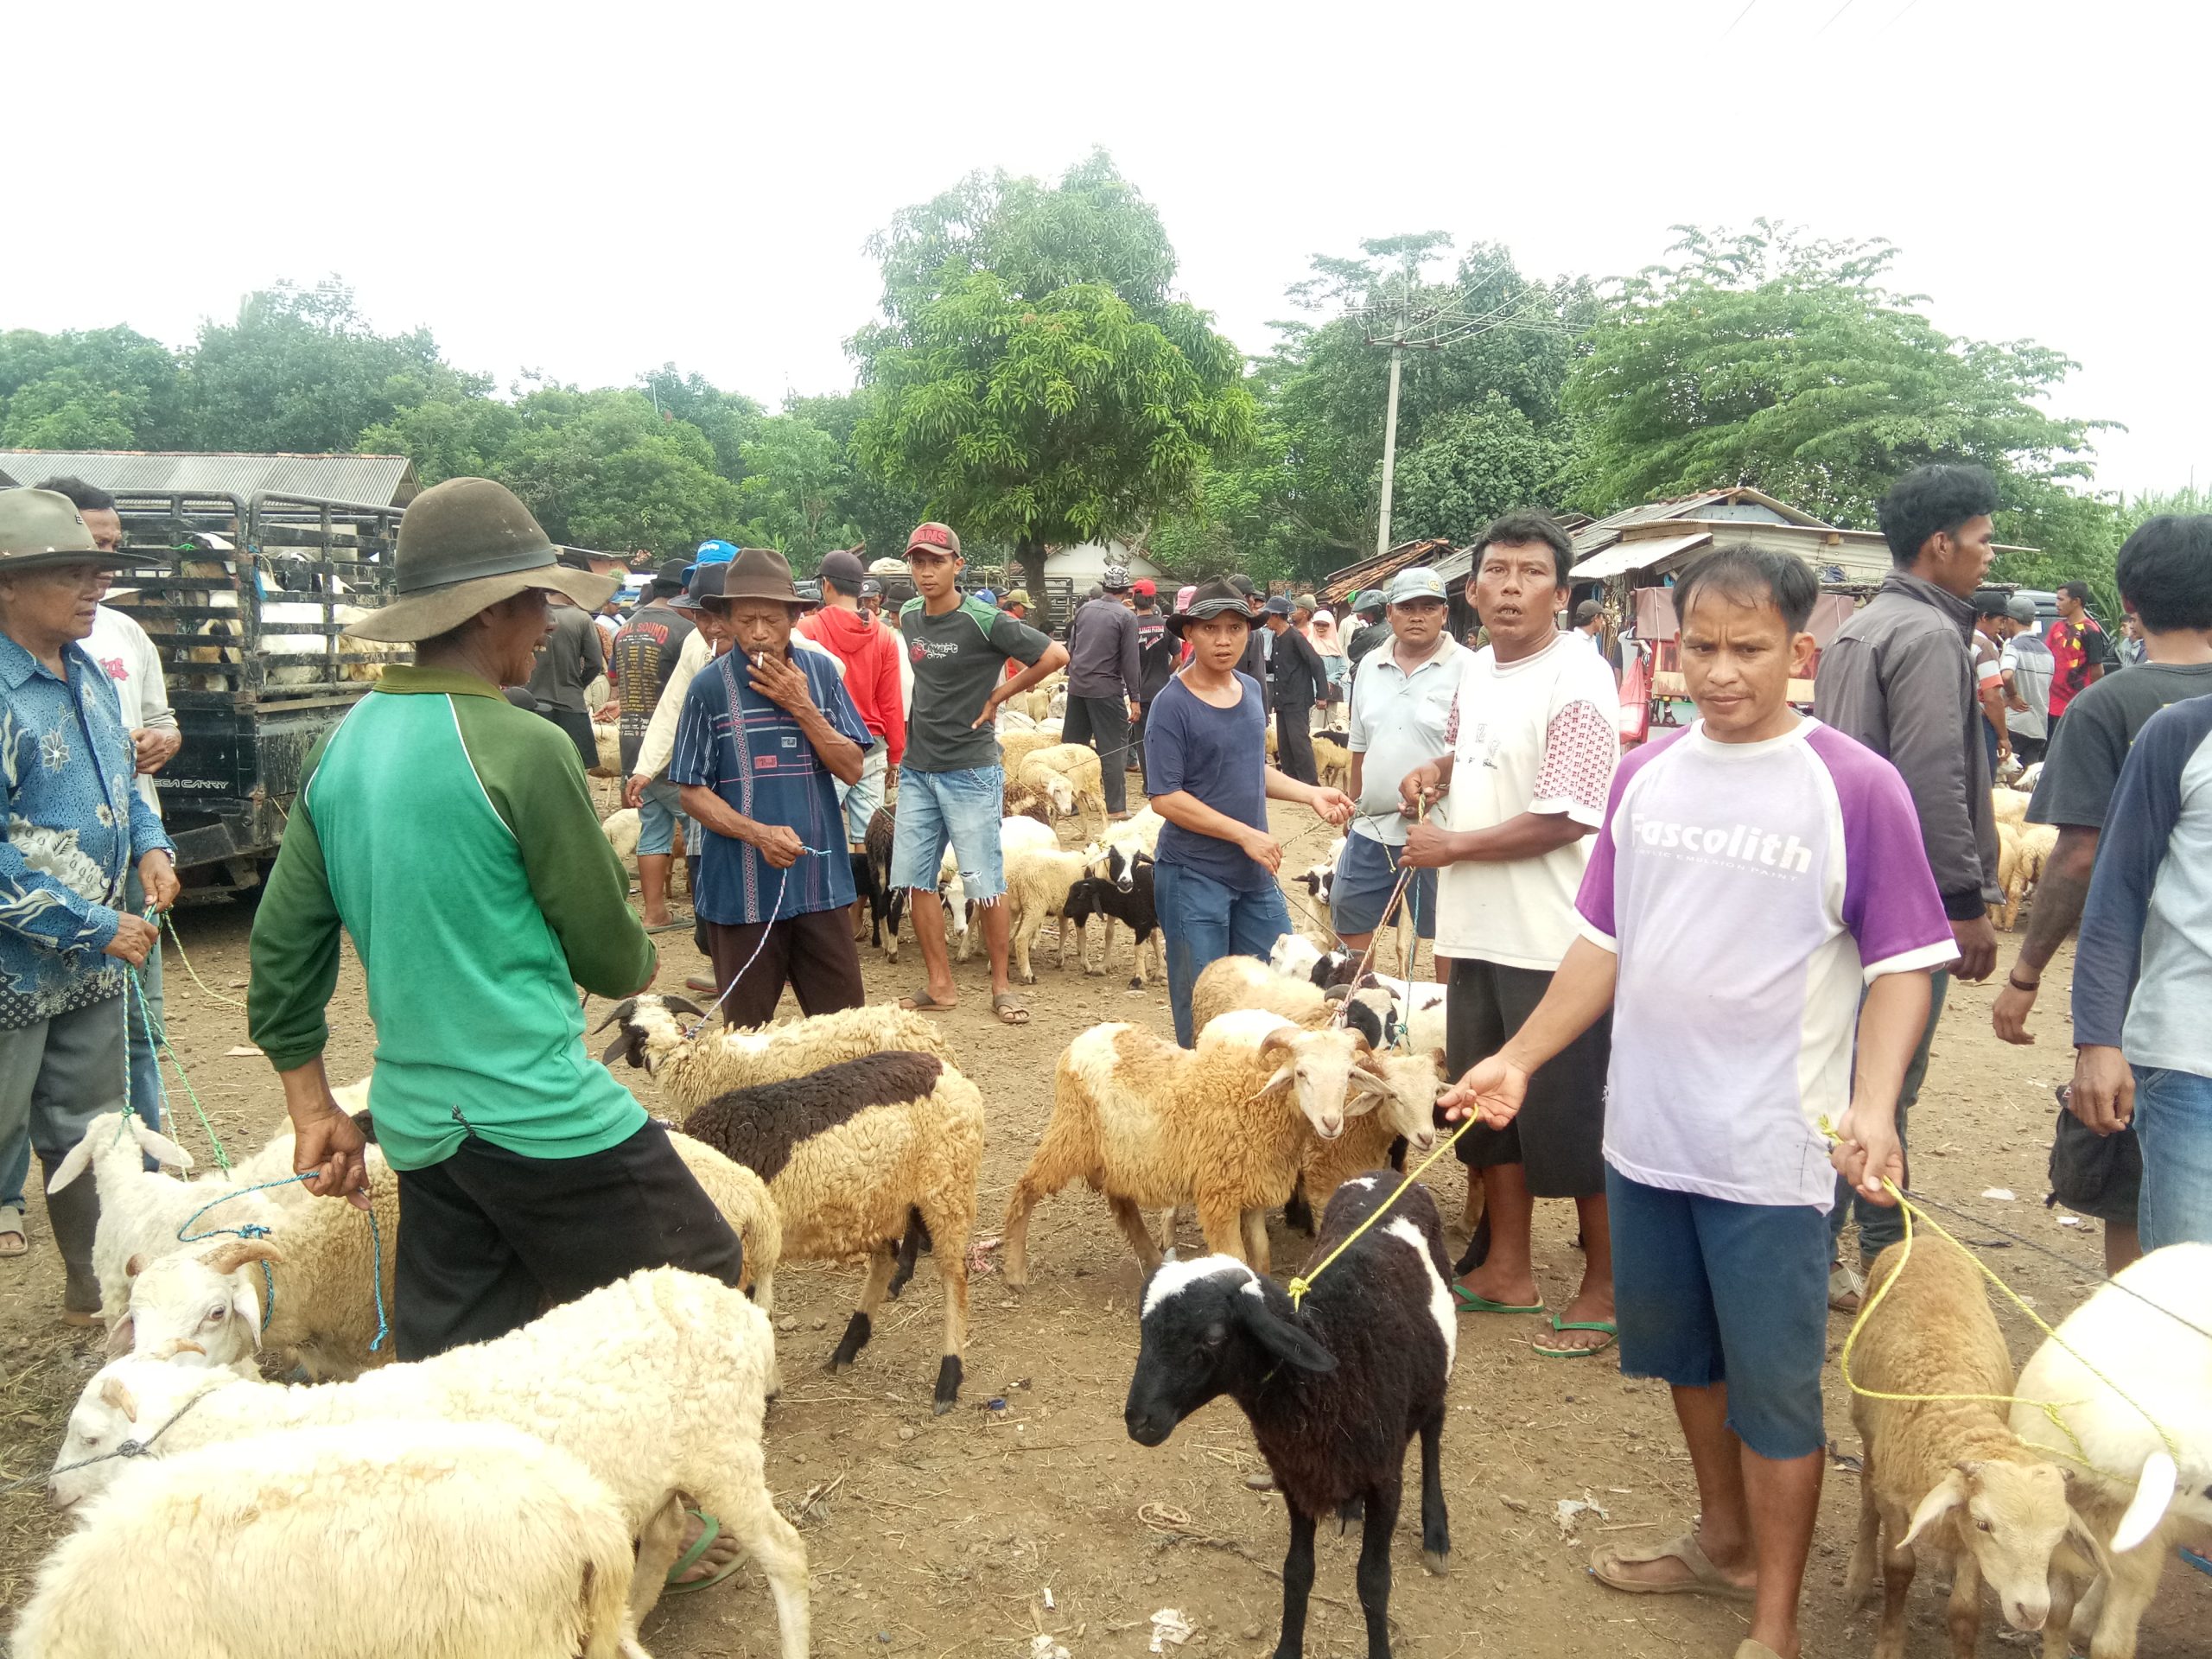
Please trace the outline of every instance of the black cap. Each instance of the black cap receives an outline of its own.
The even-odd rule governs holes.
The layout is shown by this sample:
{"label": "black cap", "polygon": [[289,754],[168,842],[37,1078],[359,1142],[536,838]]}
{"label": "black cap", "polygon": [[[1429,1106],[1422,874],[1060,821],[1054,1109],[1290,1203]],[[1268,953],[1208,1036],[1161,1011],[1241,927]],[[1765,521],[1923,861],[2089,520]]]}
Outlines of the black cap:
{"label": "black cap", "polygon": [[1227,579],[1228,584],[1238,593],[1247,597],[1256,596],[1259,591],[1256,586],[1250,578],[1242,574],[1235,574]]}

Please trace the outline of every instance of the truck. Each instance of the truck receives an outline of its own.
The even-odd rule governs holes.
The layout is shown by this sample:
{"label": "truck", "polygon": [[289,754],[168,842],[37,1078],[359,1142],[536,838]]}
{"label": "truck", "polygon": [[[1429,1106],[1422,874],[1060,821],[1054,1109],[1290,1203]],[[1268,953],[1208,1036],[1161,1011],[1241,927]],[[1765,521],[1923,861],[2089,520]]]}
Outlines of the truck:
{"label": "truck", "polygon": [[345,630],[355,611],[381,604],[391,593],[395,543],[404,509],[287,494],[118,492],[126,550],[144,556],[143,574],[121,576],[109,601],[142,625],[159,652],[183,741],[155,782],[187,890],[244,893],[257,887],[276,855],[308,755],[391,661],[411,661],[411,649],[352,639]]}

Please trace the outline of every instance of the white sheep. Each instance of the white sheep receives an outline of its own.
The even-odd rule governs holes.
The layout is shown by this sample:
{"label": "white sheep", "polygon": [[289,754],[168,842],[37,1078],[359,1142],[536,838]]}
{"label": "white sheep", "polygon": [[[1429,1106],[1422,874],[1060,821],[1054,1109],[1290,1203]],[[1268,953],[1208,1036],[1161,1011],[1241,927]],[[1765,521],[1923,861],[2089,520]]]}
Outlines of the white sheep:
{"label": "white sheep", "polygon": [[1999,823],[2012,823],[2017,827],[2024,823],[2025,812],[2031,798],[2028,793],[2017,790],[1997,787],[1991,791],[1995,820]]}
{"label": "white sheep", "polygon": [[1051,773],[1058,773],[1073,787],[1077,817],[1095,809],[1102,830],[1108,825],[1100,760],[1096,752],[1084,745],[1063,742],[1036,749],[1021,760],[1015,778],[1018,785],[1041,794],[1049,787],[1046,780]]}
{"label": "white sheep", "polygon": [[872,1334],[872,1321],[886,1294],[896,1295],[923,1238],[930,1238],[944,1294],[944,1338],[935,1400],[940,1414],[956,1403],[962,1372],[967,1314],[967,1249],[974,1230],[985,1121],[981,1096],[975,1084],[936,1055],[889,1050],[835,1065],[810,1074],[732,1091],[708,1102],[684,1119],[684,1133],[764,1177],[781,1222],[783,1249],[793,1259],[838,1261],[865,1255],[871,1264],[859,1304],[830,1363],[832,1370],[851,1363]]}
{"label": "white sheep", "polygon": [[602,832],[620,859],[627,865],[634,859],[641,831],[641,816],[639,809],[625,807],[614,811],[601,823]]}
{"label": "white sheep", "polygon": [[1193,1030],[1201,1032],[1219,1015],[1239,1009],[1268,1010],[1304,1027],[1319,1028],[1332,1020],[1335,1011],[1320,989],[1307,979],[1278,972],[1255,957],[1233,955],[1218,958],[1202,970],[1193,985],[1191,996]]}
{"label": "white sheep", "polygon": [[1022,781],[1007,780],[1002,789],[1002,806],[1006,817],[1018,817],[1048,826],[1048,820],[1072,816],[1076,809],[1075,785],[1063,774],[1048,772],[1026,773]]}
{"label": "white sheep", "polygon": [[[2117,1274],[2056,1327],[2058,1340],[2046,1339],[2020,1373],[2011,1414],[2012,1430],[2029,1446],[2073,1467],[2071,1501],[2101,1546],[2106,1587],[2089,1649],[2094,1659],[2133,1659],[2139,1622],[2156,1595],[2166,1564],[2178,1545],[2212,1537],[2212,1244],[2186,1242],[2157,1249]],[[2054,1580],[2053,1624],[2064,1631],[2078,1587],[2071,1575]]]}
{"label": "white sheep", "polygon": [[1011,785],[1018,778],[1023,764],[1031,754],[1054,746],[1058,740],[1039,732],[1033,725],[1027,728],[1001,734],[999,738],[1001,767],[1007,782]]}
{"label": "white sheep", "polygon": [[1103,1194],[1147,1273],[1159,1266],[1160,1254],[1140,1212],[1193,1203],[1210,1250],[1239,1256],[1264,1269],[1268,1256],[1263,1211],[1287,1198],[1312,1138],[1333,1139],[1343,1134],[1348,1089],[1380,1099],[1389,1086],[1369,1068],[1365,1040],[1345,1030],[1306,1031],[1268,1013],[1224,1015],[1195,1051],[1185,1050],[1131,1024],[1103,1024],[1077,1035],[1058,1061],[1053,1114],[1010,1200],[1004,1232],[1007,1282],[1018,1287],[1027,1282],[1026,1234],[1035,1203],[1080,1179]]}
{"label": "white sheep", "polygon": [[766,1481],[760,1434],[774,1345],[767,1316],[741,1293],[702,1275],[664,1268],[644,1270],[550,1311],[518,1332],[410,1363],[395,1363],[348,1382],[295,1386],[246,1381],[230,1370],[192,1369],[135,1357],[111,1362],[88,1382],[73,1413],[48,1488],[56,1503],[67,1509],[109,1486],[130,1460],[105,1459],[127,1440],[162,1458],[291,1426],[348,1426],[391,1417],[507,1424],[569,1453],[608,1487],[631,1534],[645,1535],[631,1594],[632,1618],[639,1620],[657,1599],[677,1544],[661,1523],[669,1497],[678,1492],[717,1519],[763,1566],[779,1609],[782,1659],[807,1659],[810,1618],[804,1544],[776,1509]]}
{"label": "white sheep", "polygon": [[1311,740],[1318,780],[1324,786],[1348,790],[1350,785],[1351,755],[1347,747],[1331,737],[1317,734]]}
{"label": "white sheep", "polygon": [[2022,902],[2040,881],[2048,861],[2056,850],[2058,833],[2057,825],[2023,823],[2016,829],[2009,824],[2000,824],[1999,885],[2005,894],[2000,921],[2008,931],[2015,927]]}
{"label": "white sheep", "polygon": [[128,1264],[134,1256],[149,1259],[186,1248],[193,1241],[177,1236],[199,1211],[233,1192],[194,1231],[269,1224],[275,1212],[265,1194],[244,1192],[239,1187],[222,1181],[184,1181],[143,1168],[142,1153],[170,1167],[191,1168],[193,1160],[181,1147],[149,1129],[133,1114],[105,1113],[92,1118],[85,1135],[54,1172],[48,1190],[60,1191],[92,1167],[101,1204],[94,1239],[93,1267],[100,1286],[102,1321],[111,1329],[123,1317],[129,1300]]}
{"label": "white sheep", "polygon": [[[377,1147],[368,1147],[369,1188],[378,1234],[371,1236],[368,1217],[346,1203],[315,1199],[279,1211],[266,1237],[227,1240],[129,1264],[128,1313],[110,1332],[109,1357],[185,1357],[209,1366],[247,1364],[264,1348],[297,1363],[315,1380],[343,1380],[394,1357],[388,1338],[378,1346],[378,1306],[369,1289],[372,1262],[378,1267],[387,1323],[397,1299],[396,1262],[400,1216],[396,1181]],[[781,1226],[775,1207],[760,1178],[696,1141],[671,1133],[671,1144],[742,1242],[744,1284],[765,1310],[771,1306],[773,1277],[781,1253]]]}
{"label": "white sheep", "polygon": [[[2046,1659],[2065,1659],[2064,1619],[2050,1623],[2052,1558],[2081,1528],[2068,1507],[2068,1481],[2061,1467],[2025,1447],[2006,1425],[1999,1402],[2013,1393],[2012,1366],[1976,1268],[1962,1248],[1926,1236],[1885,1249],[1872,1269],[1852,1357],[1852,1416],[1863,1440],[1859,1531],[1847,1576],[1846,1598],[1854,1603],[1871,1591],[1878,1559],[1885,1592],[1876,1652],[1893,1659],[1904,1653],[1906,1596],[1916,1572],[1915,1541],[1924,1539],[1948,1562],[1953,1576],[1947,1618],[1956,1650],[1971,1653],[1980,1619],[1978,1590],[1986,1577],[2008,1623],[2021,1631],[2044,1631]],[[1871,1394],[1940,1397],[1877,1400]]]}
{"label": "white sheep", "polygon": [[677,1014],[703,1019],[703,1011],[681,996],[647,995],[625,1001],[611,1010],[596,1028],[620,1027],[601,1059],[611,1066],[619,1056],[650,1072],[676,1107],[687,1113],[733,1090],[803,1076],[839,1062],[887,1050],[905,1050],[931,1054],[952,1064],[956,1058],[940,1028],[922,1014],[887,1003],[773,1024],[703,1033],[687,1044]]}
{"label": "white sheep", "polygon": [[[607,1487],[571,1457],[518,1430],[494,1424],[407,1421],[296,1429],[133,1463],[109,1490],[83,1506],[79,1526],[46,1560],[15,1635],[17,1659],[354,1659],[357,1655],[405,1655],[416,1659],[611,1659],[619,1652],[639,1654],[628,1609],[634,1579],[631,1531]],[[681,1509],[671,1504],[653,1529],[681,1534]]]}
{"label": "white sheep", "polygon": [[1036,982],[1030,953],[1047,918],[1061,918],[1058,931],[1061,969],[1065,970],[1071,950],[1080,954],[1083,929],[1065,920],[1063,915],[1071,888],[1085,875],[1085,858],[1080,850],[1063,850],[1056,844],[1051,848],[1027,847],[1007,855],[1005,862],[1011,961],[1015,978],[1023,984]]}
{"label": "white sheep", "polygon": [[1388,1086],[1388,1096],[1370,1112],[1353,1113],[1348,1098],[1345,1132],[1335,1141],[1314,1141],[1308,1147],[1301,1167],[1300,1185],[1312,1211],[1324,1211],[1338,1187],[1363,1173],[1386,1166],[1393,1143],[1402,1137],[1409,1160],[1427,1157],[1440,1137],[1434,1118],[1434,1104],[1444,1085],[1444,1057],[1441,1050],[1424,1052],[1378,1054],[1371,1064]]}
{"label": "white sheep", "polygon": [[[264,1196],[280,1207],[316,1202],[302,1184],[289,1179],[295,1173],[296,1135],[289,1119],[280,1123],[266,1142],[254,1153],[233,1165],[227,1179],[238,1186],[252,1186],[274,1182],[284,1184],[268,1187]],[[338,1108],[361,1124],[368,1109],[372,1077],[365,1076],[353,1084],[333,1088],[332,1096]]]}
{"label": "white sheep", "polygon": [[1417,1052],[1446,1048],[1446,986],[1435,981],[1414,981],[1370,973],[1361,976],[1361,991],[1385,991],[1395,1006],[1396,1018],[1406,1032],[1408,1045]]}

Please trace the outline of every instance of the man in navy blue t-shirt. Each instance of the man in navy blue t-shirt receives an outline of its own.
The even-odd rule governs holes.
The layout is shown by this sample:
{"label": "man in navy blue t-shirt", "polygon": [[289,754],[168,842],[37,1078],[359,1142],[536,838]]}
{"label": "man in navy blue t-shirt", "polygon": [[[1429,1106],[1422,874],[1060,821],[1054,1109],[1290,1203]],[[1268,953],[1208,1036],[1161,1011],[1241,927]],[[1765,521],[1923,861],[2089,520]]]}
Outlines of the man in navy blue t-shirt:
{"label": "man in navy blue t-shirt", "polygon": [[1224,580],[1198,585],[1187,605],[1166,620],[1170,632],[1192,645],[1192,658],[1147,709],[1147,761],[1152,807],[1164,818],[1156,855],[1155,906],[1164,938],[1170,995],[1179,1044],[1194,1046],[1191,997],[1196,979],[1211,962],[1233,952],[1264,957],[1291,923],[1275,877],[1283,853],[1268,829],[1266,802],[1269,798],[1304,803],[1332,824],[1348,823],[1355,807],[1342,791],[1299,782],[1266,763],[1264,700],[1258,683],[1237,669],[1255,620],[1240,593]]}
{"label": "man in navy blue t-shirt", "polygon": [[855,893],[833,779],[850,785],[859,778],[869,733],[828,656],[790,645],[799,603],[785,560],[772,550],[747,549],[727,566],[720,594],[702,601],[728,629],[733,647],[696,674],[688,690],[667,775],[681,787],[683,809],[706,831],[695,907],[705,927],[722,1011],[730,1026],[760,1025],[772,1018],[787,978],[804,1013],[811,1015],[861,1005],[866,998],[848,914]]}

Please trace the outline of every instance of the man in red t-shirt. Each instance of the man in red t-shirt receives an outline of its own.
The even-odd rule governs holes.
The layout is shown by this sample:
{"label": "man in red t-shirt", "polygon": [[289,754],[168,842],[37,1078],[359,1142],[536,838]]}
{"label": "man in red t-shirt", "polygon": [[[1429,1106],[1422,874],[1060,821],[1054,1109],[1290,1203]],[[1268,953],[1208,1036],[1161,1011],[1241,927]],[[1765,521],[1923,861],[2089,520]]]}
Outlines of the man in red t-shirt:
{"label": "man in red t-shirt", "polygon": [[[840,784],[836,791],[846,819],[849,852],[857,859],[865,856],[868,821],[885,803],[887,772],[900,763],[906,742],[906,716],[899,645],[893,632],[874,620],[860,606],[867,575],[856,553],[839,549],[823,556],[817,574],[822,584],[823,608],[799,620],[794,630],[827,650],[844,664],[845,687],[867,728],[871,741],[863,751],[861,777],[849,787]],[[857,936],[863,925],[863,899],[855,899],[854,925]]]}
{"label": "man in red t-shirt", "polygon": [[2057,723],[2074,697],[2101,677],[2109,652],[2102,630],[2087,610],[2088,583],[2071,580],[2056,591],[2059,618],[2050,628],[2045,639],[2055,662],[2050,696],[2050,735],[2055,737]]}

